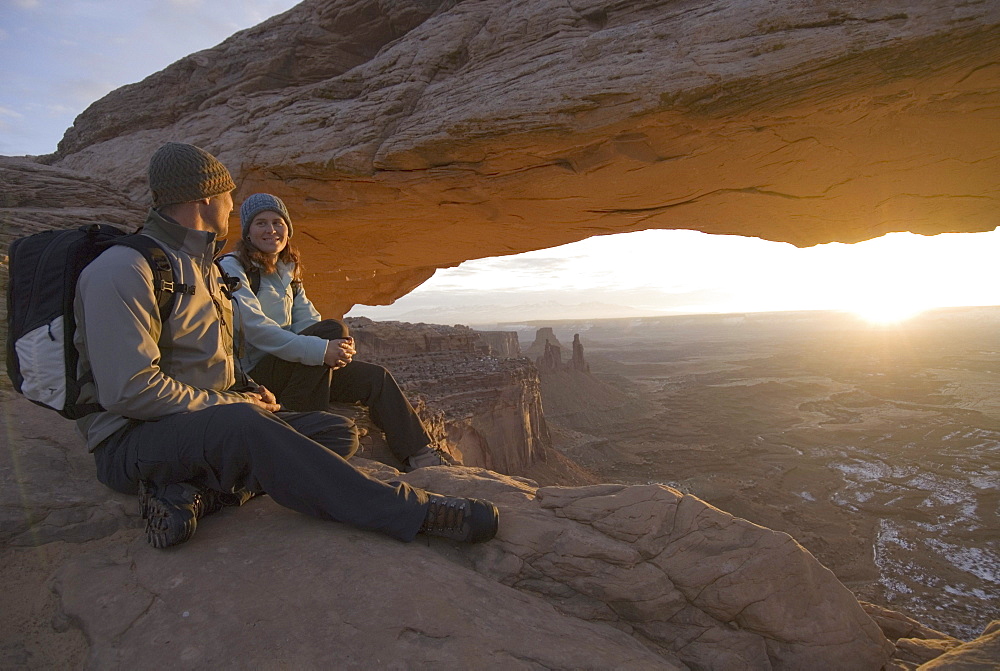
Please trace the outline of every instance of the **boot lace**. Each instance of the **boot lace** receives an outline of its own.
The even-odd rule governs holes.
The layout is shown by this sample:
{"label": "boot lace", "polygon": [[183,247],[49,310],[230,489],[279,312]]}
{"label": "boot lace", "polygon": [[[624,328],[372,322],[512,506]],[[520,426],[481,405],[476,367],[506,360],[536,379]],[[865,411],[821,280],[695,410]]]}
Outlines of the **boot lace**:
{"label": "boot lace", "polygon": [[465,520],[467,501],[462,499],[441,497],[431,497],[429,501],[429,508],[421,531],[460,531]]}

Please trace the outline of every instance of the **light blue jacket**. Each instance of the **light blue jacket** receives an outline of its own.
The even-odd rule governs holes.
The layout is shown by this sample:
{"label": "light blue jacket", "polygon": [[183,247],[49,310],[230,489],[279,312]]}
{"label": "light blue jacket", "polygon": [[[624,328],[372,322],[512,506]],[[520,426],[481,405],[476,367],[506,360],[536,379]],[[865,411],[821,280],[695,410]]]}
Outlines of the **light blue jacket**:
{"label": "light blue jacket", "polygon": [[246,352],[240,359],[240,365],[248,375],[267,353],[284,360],[315,366],[323,364],[328,341],[315,336],[297,335],[303,330],[320,321],[322,317],[307,297],[302,286],[296,292],[292,286],[294,264],[278,262],[276,273],[261,273],[259,292],[255,297],[243,267],[233,255],[226,255],[221,260],[221,265],[228,274],[241,280],[241,288],[234,294],[236,313],[235,320],[237,349],[242,344]]}

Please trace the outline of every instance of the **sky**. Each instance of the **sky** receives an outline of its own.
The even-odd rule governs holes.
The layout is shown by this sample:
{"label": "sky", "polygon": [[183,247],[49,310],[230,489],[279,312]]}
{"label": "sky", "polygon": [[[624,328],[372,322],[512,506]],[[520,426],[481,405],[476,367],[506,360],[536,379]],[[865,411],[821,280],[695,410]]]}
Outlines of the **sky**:
{"label": "sky", "polygon": [[[390,306],[358,306],[349,314],[409,321],[483,324],[534,319],[614,317],[681,313],[827,309],[854,310],[876,321],[896,320],[928,307],[955,305],[1000,305],[1000,284],[993,269],[1000,257],[1000,232],[926,237],[898,234],[856,245],[829,244],[801,250],[785,244],[732,236],[711,236],[691,231],[646,231],[593,238],[561,247],[518,255],[470,261],[456,268],[439,270],[431,280]],[[216,45],[234,33],[293,7],[295,0],[0,0],[0,155],[45,154],[54,151],[65,130],[86,107],[119,86],[136,82],[193,52]]]}
{"label": "sky", "polygon": [[53,152],[66,129],[85,108],[115,88],[141,80],[185,56],[220,43],[235,32],[248,28],[297,4],[296,0],[0,0],[0,155],[37,155]]}

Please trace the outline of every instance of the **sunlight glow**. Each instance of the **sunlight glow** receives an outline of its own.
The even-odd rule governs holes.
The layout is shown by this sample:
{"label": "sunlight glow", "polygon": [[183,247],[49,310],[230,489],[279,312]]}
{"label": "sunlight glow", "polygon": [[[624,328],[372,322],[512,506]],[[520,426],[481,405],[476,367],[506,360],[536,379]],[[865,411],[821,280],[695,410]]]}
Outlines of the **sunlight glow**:
{"label": "sunlight glow", "polygon": [[515,255],[468,261],[455,268],[438,271],[432,279],[389,307],[356,306],[350,314],[385,320],[483,324],[515,320],[571,318],[600,318],[675,314],[759,312],[794,310],[832,310],[852,312],[875,324],[897,323],[935,307],[1000,305],[1000,286],[995,277],[996,258],[1000,257],[1000,229],[985,233],[924,236],[898,232],[857,244],[830,243],[806,248],[752,238],[713,235],[687,230],[652,230],[594,237],[562,246]]}
{"label": "sunlight glow", "polygon": [[915,303],[902,300],[886,300],[881,297],[877,297],[870,302],[852,308],[848,310],[868,322],[878,325],[891,325],[900,323],[916,316],[936,306]]}

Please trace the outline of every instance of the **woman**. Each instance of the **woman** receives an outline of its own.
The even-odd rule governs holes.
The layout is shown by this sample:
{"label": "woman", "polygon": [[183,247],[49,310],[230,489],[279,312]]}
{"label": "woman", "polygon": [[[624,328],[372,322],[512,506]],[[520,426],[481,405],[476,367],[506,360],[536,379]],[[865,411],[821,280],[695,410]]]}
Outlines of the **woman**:
{"label": "woman", "polygon": [[430,438],[391,374],[381,366],[354,360],[354,344],[345,325],[337,320],[324,320],[307,297],[303,285],[299,251],[289,242],[293,234],[292,222],[284,203],[274,195],[259,193],[246,198],[240,209],[242,235],[234,252],[223,257],[220,264],[228,274],[241,280],[241,286],[235,293],[237,340],[240,366],[253,380],[272,391],[283,408],[296,411],[327,410],[330,402],[361,403],[367,406],[373,423],[385,433],[387,445],[408,470],[426,466],[448,464],[441,453],[432,447]]}

